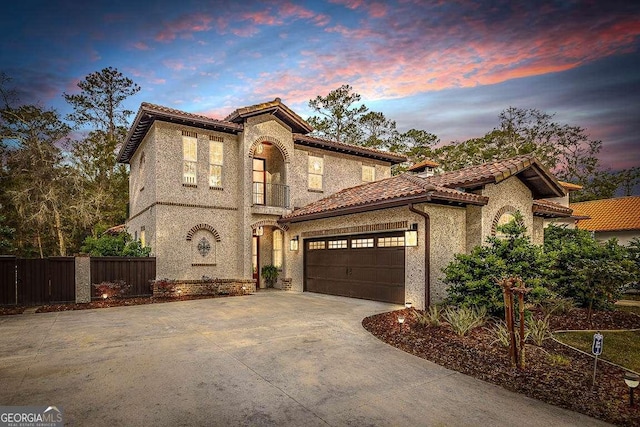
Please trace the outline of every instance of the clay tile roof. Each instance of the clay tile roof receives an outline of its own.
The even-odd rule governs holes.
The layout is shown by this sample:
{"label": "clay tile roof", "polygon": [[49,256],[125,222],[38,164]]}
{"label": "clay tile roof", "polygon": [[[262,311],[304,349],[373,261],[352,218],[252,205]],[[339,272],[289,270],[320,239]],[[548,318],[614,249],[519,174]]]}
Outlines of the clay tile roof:
{"label": "clay tile roof", "polygon": [[351,154],[368,157],[389,162],[393,164],[401,163],[407,160],[406,156],[399,154],[375,149],[367,147],[359,146],[306,135],[295,133],[293,136],[295,144],[326,149],[347,154]]}
{"label": "clay tile roof", "polygon": [[269,113],[273,114],[293,129],[293,131],[305,134],[314,130],[305,120],[284,104],[282,103],[280,98],[276,98],[272,101],[266,102],[245,107],[239,108],[234,111],[225,118],[226,121],[238,123],[242,123],[244,119],[256,115]]}
{"label": "clay tile roof", "polygon": [[435,168],[439,166],[440,166],[440,164],[436,162],[429,159],[426,159],[413,165],[406,170],[411,171],[418,171],[423,170],[428,167]]}
{"label": "clay tile roof", "polygon": [[128,163],[154,121],[159,119],[165,121],[193,126],[237,134],[243,130],[243,126],[229,121],[218,120],[205,116],[186,112],[144,102],[140,107],[117,158],[118,162]]}
{"label": "clay tile roof", "polygon": [[296,210],[282,218],[280,222],[295,222],[359,212],[405,205],[412,203],[428,202],[453,203],[461,205],[469,204],[484,205],[489,201],[487,197],[438,186],[430,184],[421,178],[407,174],[397,176],[345,189]]}
{"label": "clay tile roof", "polygon": [[570,217],[572,213],[572,209],[569,208],[558,203],[543,199],[533,200],[532,210],[534,215],[539,216],[551,218],[566,217]]}
{"label": "clay tile roof", "polygon": [[489,183],[498,183],[512,176],[518,175],[521,179],[531,190],[535,199],[546,197],[560,197],[565,195],[565,191],[555,178],[539,162],[533,155],[522,155],[506,159],[494,161],[428,177],[427,181],[436,185],[455,188],[475,189]]}
{"label": "clay tile roof", "polygon": [[558,181],[558,182],[565,190],[570,191],[577,191],[582,189],[584,187],[583,186],[576,184],[571,183],[563,181]]}
{"label": "clay tile roof", "polygon": [[629,196],[626,197],[571,203],[570,206],[574,211],[574,215],[586,216],[590,219],[580,219],[577,224],[577,228],[593,231],[611,231],[640,230],[640,196]]}

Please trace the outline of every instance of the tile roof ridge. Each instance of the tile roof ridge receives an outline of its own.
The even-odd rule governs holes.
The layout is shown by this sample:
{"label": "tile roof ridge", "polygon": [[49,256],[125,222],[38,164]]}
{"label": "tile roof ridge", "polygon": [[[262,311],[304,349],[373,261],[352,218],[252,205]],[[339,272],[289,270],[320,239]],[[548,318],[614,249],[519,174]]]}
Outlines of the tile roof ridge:
{"label": "tile roof ridge", "polygon": [[398,176],[404,179],[423,188],[426,191],[434,191],[438,189],[438,186],[435,185],[428,182],[424,179],[414,175],[408,173],[404,173]]}

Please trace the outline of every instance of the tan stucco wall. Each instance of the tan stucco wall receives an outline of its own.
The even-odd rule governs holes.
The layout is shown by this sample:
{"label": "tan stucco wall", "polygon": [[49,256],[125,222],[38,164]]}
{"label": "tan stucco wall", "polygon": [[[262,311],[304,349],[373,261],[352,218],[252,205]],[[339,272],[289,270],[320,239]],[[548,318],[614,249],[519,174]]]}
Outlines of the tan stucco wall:
{"label": "tan stucco wall", "polygon": [[[157,258],[157,278],[163,278],[183,280],[191,280],[200,279],[204,276],[223,279],[234,278],[241,278],[242,274],[237,268],[237,240],[238,228],[236,217],[232,211],[178,206],[167,206],[162,205],[154,207],[158,227],[155,239],[154,253]],[[206,257],[202,257],[197,251],[197,244],[202,237],[206,238],[210,243],[215,254],[215,265],[193,266],[192,264],[208,264],[213,263],[213,252]],[[220,242],[216,242],[215,236],[210,231],[202,229],[195,232],[190,242],[187,239],[187,235],[191,229],[200,224],[208,224],[219,234]]]}
{"label": "tan stucco wall", "polygon": [[[376,180],[391,177],[391,168],[389,163],[360,158],[356,156],[340,154],[323,150],[305,147],[296,147],[294,154],[294,159],[291,169],[292,206],[298,208],[337,192],[343,189],[363,184],[362,177],[362,165],[375,166],[376,170]],[[322,191],[308,189],[308,160],[309,156],[323,157],[324,166],[323,187]]]}
{"label": "tan stucco wall", "polygon": [[601,232],[595,232],[595,239],[601,242],[605,242],[609,239],[614,238],[618,239],[618,243],[625,246],[629,244],[633,238],[640,238],[640,230],[634,230],[630,231],[623,231]]}
{"label": "tan stucco wall", "polygon": [[[405,300],[410,301],[418,308],[424,308],[425,264],[425,246],[424,221],[423,217],[412,212],[406,207],[400,207],[389,209],[292,224],[285,236],[285,277],[292,278],[292,290],[303,291],[304,265],[303,258],[305,241],[302,236],[303,232],[315,231],[363,225],[369,225],[406,220],[409,224],[418,223],[418,246],[406,248],[405,269]],[[455,253],[464,252],[465,220],[465,210],[461,208],[449,207],[437,205],[419,205],[415,207],[428,213],[431,221],[431,252],[430,263],[431,303],[438,302],[447,295],[445,286],[442,282],[442,269],[452,260]],[[296,235],[300,236],[300,248],[297,252],[288,250],[289,240]]]}
{"label": "tan stucco wall", "polygon": [[471,206],[467,206],[467,241],[466,248],[468,252],[477,245],[486,243],[486,238],[492,234],[493,221],[500,210],[507,206],[512,207],[516,211],[520,211],[523,217],[524,224],[527,230],[527,234],[533,239],[533,234],[534,226],[532,208],[533,200],[531,192],[516,175],[496,184],[488,184],[478,193],[489,197],[488,204],[481,207]]}

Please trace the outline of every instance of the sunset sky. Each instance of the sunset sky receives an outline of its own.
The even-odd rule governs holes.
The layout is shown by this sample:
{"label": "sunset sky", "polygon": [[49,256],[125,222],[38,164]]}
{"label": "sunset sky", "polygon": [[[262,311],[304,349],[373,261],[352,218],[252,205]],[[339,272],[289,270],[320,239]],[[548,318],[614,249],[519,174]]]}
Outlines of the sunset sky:
{"label": "sunset sky", "polygon": [[640,1],[412,1],[381,2],[358,0],[305,1],[77,1],[23,1],[6,4],[0,15],[0,69],[13,79],[13,85],[19,88],[22,102],[54,107],[64,115],[70,111],[61,94],[77,92],[76,83],[90,73],[112,65],[143,87],[126,105],[136,112],[141,102],[149,102],[221,119],[236,108],[279,98],[303,117],[311,115],[307,102],[344,84],[350,84],[368,107],[396,121],[401,132],[415,127],[437,134],[443,142],[481,136],[497,125],[497,115],[506,107],[536,108],[555,114],[559,122],[585,127],[592,138],[604,141],[601,159],[605,167],[616,169],[640,165]]}

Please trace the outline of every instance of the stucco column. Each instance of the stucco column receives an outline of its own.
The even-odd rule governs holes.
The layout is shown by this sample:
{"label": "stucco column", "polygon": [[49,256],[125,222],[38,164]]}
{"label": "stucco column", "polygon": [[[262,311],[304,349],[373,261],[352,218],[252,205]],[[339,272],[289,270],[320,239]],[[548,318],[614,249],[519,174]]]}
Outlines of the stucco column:
{"label": "stucco column", "polygon": [[86,303],[91,302],[91,281],[90,260],[90,256],[84,254],[84,256],[75,256],[75,299],[76,303]]}

